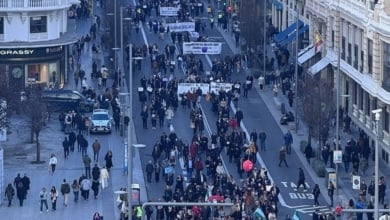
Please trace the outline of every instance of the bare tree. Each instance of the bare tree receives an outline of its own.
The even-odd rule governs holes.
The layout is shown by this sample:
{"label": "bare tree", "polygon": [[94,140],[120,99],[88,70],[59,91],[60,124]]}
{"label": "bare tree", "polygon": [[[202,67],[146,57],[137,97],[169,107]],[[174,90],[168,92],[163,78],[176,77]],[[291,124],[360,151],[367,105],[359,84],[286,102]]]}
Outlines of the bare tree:
{"label": "bare tree", "polygon": [[335,107],[336,107],[333,103],[333,90],[332,85],[329,81],[325,79],[321,79],[320,75],[313,76],[306,74],[302,80],[298,84],[299,88],[299,92],[300,100],[302,103],[303,115],[303,119],[306,123],[308,127],[308,143],[311,143],[312,136],[318,138],[321,147],[325,143],[329,136],[329,130],[331,123],[332,118],[334,117]]}
{"label": "bare tree", "polygon": [[39,137],[41,131],[45,125],[46,121],[46,106],[41,98],[41,90],[39,86],[32,86],[27,89],[27,100],[23,104],[25,112],[29,120],[29,125],[31,134],[30,139],[31,143],[36,143],[36,159],[34,162],[38,163],[42,163],[40,155],[41,151]]}

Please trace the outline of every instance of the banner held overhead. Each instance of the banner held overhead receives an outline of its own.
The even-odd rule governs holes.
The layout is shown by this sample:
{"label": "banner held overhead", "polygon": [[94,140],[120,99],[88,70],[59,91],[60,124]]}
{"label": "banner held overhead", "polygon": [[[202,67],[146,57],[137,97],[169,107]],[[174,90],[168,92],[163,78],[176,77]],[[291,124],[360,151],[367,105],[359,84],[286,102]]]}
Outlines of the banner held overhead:
{"label": "banner held overhead", "polygon": [[221,53],[222,43],[218,42],[186,42],[184,43],[183,44],[183,54],[219,54]]}
{"label": "banner held overhead", "polygon": [[171,32],[185,32],[183,31],[194,32],[195,30],[195,22],[181,22],[177,23],[167,23]]}

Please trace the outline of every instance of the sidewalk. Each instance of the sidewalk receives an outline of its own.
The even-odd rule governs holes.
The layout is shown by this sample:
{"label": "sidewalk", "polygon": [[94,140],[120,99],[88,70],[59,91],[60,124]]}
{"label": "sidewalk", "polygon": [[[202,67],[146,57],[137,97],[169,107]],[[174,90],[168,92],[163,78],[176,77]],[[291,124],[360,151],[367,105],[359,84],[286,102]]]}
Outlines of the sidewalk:
{"label": "sidewalk", "polygon": [[[30,162],[35,160],[36,152],[36,144],[29,143],[30,133],[28,119],[21,115],[15,115],[10,118],[10,130],[12,133],[8,135],[8,141],[1,143],[4,150],[4,184],[13,183],[14,179],[19,172],[22,177],[25,172],[31,181],[30,190],[24,203],[23,207],[19,207],[19,203],[15,195],[11,207],[7,207],[7,201],[1,201],[0,212],[0,216],[4,219],[38,219],[43,220],[56,219],[60,220],[71,219],[91,219],[93,214],[97,211],[103,215],[105,219],[119,219],[119,212],[116,200],[117,196],[114,192],[123,187],[127,187],[127,175],[123,175],[124,160],[123,153],[124,140],[116,133],[105,136],[94,136],[90,135],[86,137],[90,145],[95,137],[107,141],[100,153],[100,161],[99,166],[102,168],[104,155],[109,148],[113,151],[114,166],[110,174],[109,187],[103,190],[99,189],[99,194],[97,200],[93,199],[92,190],[90,193],[90,201],[84,201],[81,197],[78,203],[73,202],[73,192],[70,193],[67,207],[63,207],[63,197],[59,191],[64,178],[70,184],[75,179],[77,179],[85,172],[80,153],[76,151],[70,154],[69,159],[65,160],[63,156],[62,142],[65,136],[60,130],[60,126],[58,120],[58,114],[53,114],[47,125],[42,130],[39,137],[41,145],[41,160],[44,162],[40,164],[33,164]],[[50,188],[54,185],[59,193],[56,211],[49,211],[49,213],[39,213],[39,193],[42,187]],[[86,72],[87,82],[92,88],[96,88],[96,81],[91,80],[90,75],[92,67],[92,51],[81,54],[81,67]],[[133,167],[133,183],[144,183],[143,171],[140,162],[140,156],[138,150],[134,150]],[[88,33],[92,22],[92,18],[82,20],[78,20],[76,30],[79,37],[84,36]],[[56,153],[58,160],[57,169],[52,177],[48,172],[48,162],[49,158],[52,153]],[[80,86],[76,89],[73,73],[69,73],[68,79],[65,89],[73,89],[80,90]],[[142,202],[147,201],[146,189],[141,187],[140,197]],[[100,16],[103,22],[105,12],[98,8],[95,8],[94,13]],[[104,50],[98,58],[103,61],[106,52]],[[111,79],[106,83],[109,87],[113,84]],[[89,156],[93,155],[89,145],[88,150]],[[100,37],[97,35],[97,43],[100,44]],[[136,143],[135,133],[133,131],[133,139]],[[50,201],[48,201],[50,210],[51,206]]]}
{"label": "sidewalk", "polygon": [[[327,192],[327,189],[324,178],[318,177],[309,164],[308,164],[304,155],[299,148],[300,141],[306,141],[308,132],[306,126],[300,118],[300,122],[297,132],[293,132],[294,144],[293,146],[299,158],[305,166],[306,170],[314,181],[320,185],[321,192]],[[336,194],[336,190],[334,200],[336,204],[340,203],[345,206],[349,199],[353,198],[355,202],[358,197],[358,190],[353,190],[350,172],[346,173],[342,164],[339,168],[339,195],[337,199]],[[255,87],[257,92],[264,101],[272,114],[274,119],[278,122],[282,115],[280,110],[275,102],[272,89],[268,84],[264,90],[260,90],[256,80]],[[357,127],[352,126],[352,132],[349,134],[340,131],[341,145],[339,146],[344,147],[348,141],[353,137],[356,141],[359,135]],[[234,39],[230,33],[218,29],[226,42],[235,55],[240,53],[239,49],[235,45]],[[361,180],[365,180],[367,187],[371,181],[371,177],[374,172],[374,161],[370,159],[369,162],[369,167],[366,172],[366,176],[361,176]],[[390,169],[380,162],[379,171],[381,176],[390,176]],[[274,57],[271,45],[267,45],[267,56],[270,58]],[[278,98],[288,106],[287,96],[279,94]],[[287,132],[288,128],[289,127],[278,124],[283,132]],[[326,193],[323,194],[326,201],[330,204],[330,200]],[[333,143],[334,135],[330,135],[329,143]],[[330,134],[335,134],[335,128],[331,128]],[[390,200],[387,194],[385,197],[385,202]],[[291,111],[296,115],[293,109],[290,108],[286,111]],[[313,148],[318,147],[313,144]]]}

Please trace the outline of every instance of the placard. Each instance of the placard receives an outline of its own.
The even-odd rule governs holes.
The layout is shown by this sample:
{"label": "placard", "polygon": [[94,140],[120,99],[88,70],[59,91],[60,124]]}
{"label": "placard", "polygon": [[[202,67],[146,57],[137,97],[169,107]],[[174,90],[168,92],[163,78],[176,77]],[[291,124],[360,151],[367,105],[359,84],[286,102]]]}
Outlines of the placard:
{"label": "placard", "polygon": [[183,54],[219,54],[221,53],[222,43],[218,42],[184,42],[183,45]]}
{"label": "placard", "polygon": [[216,94],[219,94],[219,91],[223,90],[226,91],[226,92],[231,90],[232,88],[232,83],[225,83],[211,82],[210,85],[210,93],[213,92]]}
{"label": "placard", "polygon": [[194,32],[195,30],[195,22],[181,22],[179,23],[167,23],[167,26],[169,26],[169,30],[172,32],[185,32],[183,31]]}
{"label": "placard", "polygon": [[340,163],[342,163],[342,151],[340,150],[334,150],[333,155],[333,161],[335,164]]}

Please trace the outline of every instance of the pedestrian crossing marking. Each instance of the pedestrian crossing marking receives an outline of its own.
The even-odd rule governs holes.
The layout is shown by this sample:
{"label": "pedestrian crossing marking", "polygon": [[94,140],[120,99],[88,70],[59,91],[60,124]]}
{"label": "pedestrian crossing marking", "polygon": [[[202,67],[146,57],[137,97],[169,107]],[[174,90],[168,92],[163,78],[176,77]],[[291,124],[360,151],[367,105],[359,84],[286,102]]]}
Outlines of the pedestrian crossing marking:
{"label": "pedestrian crossing marking", "polygon": [[332,209],[330,207],[326,206],[319,206],[305,205],[307,206],[296,209],[299,212],[310,215],[311,216],[313,212],[314,212],[318,209],[322,214],[328,214],[333,213]]}

